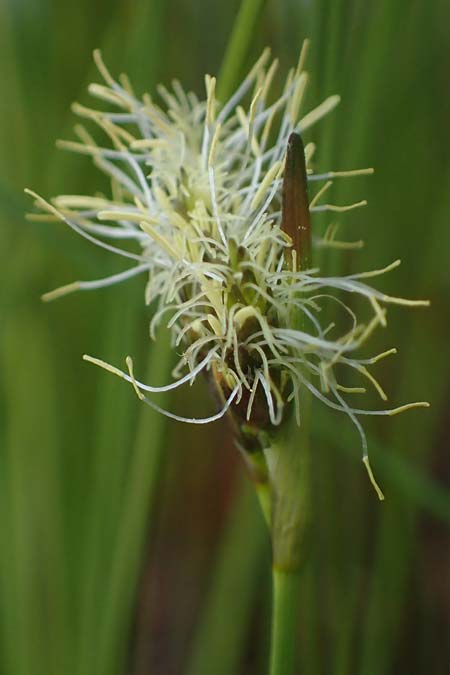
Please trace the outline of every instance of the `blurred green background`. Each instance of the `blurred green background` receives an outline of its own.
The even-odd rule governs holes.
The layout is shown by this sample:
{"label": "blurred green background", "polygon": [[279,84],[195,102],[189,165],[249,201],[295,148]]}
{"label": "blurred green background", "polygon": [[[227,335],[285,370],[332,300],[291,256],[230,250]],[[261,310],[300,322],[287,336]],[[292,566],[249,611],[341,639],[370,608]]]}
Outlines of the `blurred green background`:
{"label": "blurred green background", "polygon": [[[372,353],[396,345],[400,354],[376,367],[393,404],[429,399],[433,407],[367,425],[372,463],[388,499],[379,504],[363,470],[357,436],[348,421],[314,406],[313,514],[315,523],[299,606],[299,672],[303,675],[435,675],[448,672],[450,636],[450,515],[448,429],[449,367],[449,229],[450,5],[446,0],[246,0],[241,10],[239,0],[104,0],[63,3],[56,0],[0,0],[0,261],[2,273],[0,300],[0,675],[254,675],[266,672],[270,615],[270,553],[264,526],[241,465],[221,423],[199,428],[171,425],[138,402],[127,385],[80,360],[85,351],[119,364],[129,352],[154,384],[170,377],[171,356],[164,337],[153,347],[148,340],[149,311],[143,304],[143,280],[42,305],[39,294],[72,280],[100,277],[120,269],[117,260],[82,240],[58,223],[38,224],[25,221],[24,214],[31,207],[22,192],[28,186],[45,196],[96,191],[101,184],[88,159],[55,150],[55,138],[72,138],[72,100],[87,102],[86,85],[95,78],[91,50],[100,46],[112,73],[127,71],[139,92],[178,77],[186,87],[202,93],[204,72],[218,73],[234,25],[235,43],[226,71],[227,85],[233,85],[265,45],[271,46],[285,69],[294,63],[303,37],[312,38],[310,103],[337,92],[343,97],[340,108],[306,135],[318,143],[317,169],[376,168],[376,175],[340,182],[333,196],[337,203],[368,197],[369,207],[342,217],[342,236],[366,241],[366,249],[329,256],[323,268],[354,271],[381,266],[400,256],[405,264],[379,284],[390,293],[432,299],[430,310],[390,309],[390,328],[374,338]],[[171,409],[198,414],[209,401],[200,382],[194,394],[170,400]],[[366,403],[376,407],[375,393]],[[326,224],[316,219],[317,232]]]}

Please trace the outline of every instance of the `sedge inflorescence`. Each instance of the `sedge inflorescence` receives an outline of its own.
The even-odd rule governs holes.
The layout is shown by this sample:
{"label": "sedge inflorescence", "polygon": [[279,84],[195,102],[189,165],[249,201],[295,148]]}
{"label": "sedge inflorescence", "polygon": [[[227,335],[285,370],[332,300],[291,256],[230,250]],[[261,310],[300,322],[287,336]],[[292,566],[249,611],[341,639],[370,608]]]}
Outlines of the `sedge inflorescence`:
{"label": "sedge inflorescence", "polygon": [[[147,95],[137,98],[127,77],[112,78],[97,51],[94,58],[105,83],[90,85],[89,90],[107,110],[91,109],[75,103],[74,112],[100,128],[104,139],[99,143],[83,125],[76,125],[77,142],[60,142],[62,147],[91,156],[95,165],[111,179],[111,194],[90,196],[64,195],[47,202],[32,192],[39,207],[97,245],[129,260],[132,266],[108,278],[75,282],[43,296],[48,300],[76,290],[87,290],[113,285],[140,274],[148,276],[144,300],[156,305],[149,329],[152,336],[162,322],[171,327],[173,343],[181,357],[175,369],[173,383],[155,388],[136,380],[129,356],[125,372],[88,355],[86,359],[130,381],[141,399],[173,418],[202,424],[217,419],[230,410],[241,426],[258,429],[278,428],[292,409],[301,425],[303,393],[309,392],[328,406],[349,416],[359,431],[367,467],[367,443],[359,419],[361,415],[391,415],[422,402],[387,410],[365,410],[348,399],[365,388],[341,385],[337,370],[344,365],[375,388],[383,400],[387,397],[368,367],[396,350],[392,349],[371,358],[361,358],[357,353],[377,326],[386,324],[386,304],[418,305],[427,303],[388,296],[367,284],[366,280],[392,270],[400,261],[378,270],[345,276],[324,277],[318,269],[301,267],[290,236],[282,227],[282,186],[287,143],[292,132],[302,133],[334,108],[340,97],[331,96],[313,110],[303,113],[304,94],[308,77],[304,69],[305,43],[296,69],[290,71],[278,98],[271,94],[278,65],[266,50],[228,101],[219,103],[215,94],[216,78],[205,76],[206,98],[200,99],[174,81],[171,89],[158,87],[161,105]],[[200,419],[188,419],[161,409],[148,395],[192,383],[202,372],[215,381],[223,403],[219,413]],[[309,204],[309,211],[340,211],[365,205],[365,201],[341,207],[323,202],[323,194],[335,177],[372,172],[368,170],[315,174],[310,166],[315,146],[311,143],[304,148],[309,187],[322,184]],[[323,321],[323,306],[332,302],[347,323],[344,329]],[[369,316],[361,320],[345,299],[356,295],[368,302]],[[313,246],[345,247],[345,242],[336,241],[333,225],[322,238],[313,236]],[[129,242],[138,244],[132,251]]]}

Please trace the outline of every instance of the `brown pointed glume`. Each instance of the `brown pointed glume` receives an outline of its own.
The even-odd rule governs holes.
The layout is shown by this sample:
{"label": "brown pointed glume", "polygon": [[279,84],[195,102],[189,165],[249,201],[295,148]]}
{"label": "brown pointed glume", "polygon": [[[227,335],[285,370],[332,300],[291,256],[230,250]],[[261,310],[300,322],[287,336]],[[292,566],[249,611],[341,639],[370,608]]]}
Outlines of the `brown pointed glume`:
{"label": "brown pointed glume", "polygon": [[292,132],[288,140],[283,183],[282,194],[282,216],[281,227],[289,236],[292,240],[294,249],[297,253],[297,265],[300,270],[309,268],[311,260],[311,226],[307,188],[307,177],[304,148],[301,137],[297,132]]}

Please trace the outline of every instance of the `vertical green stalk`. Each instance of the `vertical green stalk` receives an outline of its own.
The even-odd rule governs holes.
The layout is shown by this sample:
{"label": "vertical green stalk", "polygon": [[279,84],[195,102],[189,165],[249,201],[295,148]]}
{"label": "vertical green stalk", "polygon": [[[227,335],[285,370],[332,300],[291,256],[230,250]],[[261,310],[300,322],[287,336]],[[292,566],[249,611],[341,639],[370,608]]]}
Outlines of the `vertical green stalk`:
{"label": "vertical green stalk", "polygon": [[[247,649],[248,627],[254,610],[255,600],[261,596],[261,572],[267,557],[267,529],[262,523],[251,487],[246,483],[237,486],[236,499],[228,518],[225,531],[221,540],[204,608],[196,632],[191,657],[186,671],[187,675],[229,675],[239,672],[239,665]],[[240,607],[236,612],[236,601]]]}
{"label": "vertical green stalk", "polygon": [[[117,524],[116,540],[114,544],[106,596],[103,602],[103,619],[100,627],[94,664],[96,675],[109,674],[122,672],[124,655],[127,651],[130,628],[136,600],[135,596],[142,560],[142,556],[147,530],[151,521],[165,447],[167,443],[166,418],[142,405],[130,465],[128,472],[121,511]],[[163,330],[159,338],[151,348],[148,371],[154,382],[166,381],[171,369],[172,361],[172,349],[169,337]],[[167,392],[160,401],[163,405],[168,397]]]}
{"label": "vertical green stalk", "polygon": [[287,571],[273,567],[273,613],[270,675],[293,675],[295,665],[295,648],[297,643],[295,637],[298,616],[297,607],[300,576],[299,571]]}
{"label": "vertical green stalk", "polygon": [[218,99],[223,101],[229,97],[238,79],[243,62],[261,9],[265,0],[242,0],[238,14],[235,21],[223,61],[218,81],[217,92]]}

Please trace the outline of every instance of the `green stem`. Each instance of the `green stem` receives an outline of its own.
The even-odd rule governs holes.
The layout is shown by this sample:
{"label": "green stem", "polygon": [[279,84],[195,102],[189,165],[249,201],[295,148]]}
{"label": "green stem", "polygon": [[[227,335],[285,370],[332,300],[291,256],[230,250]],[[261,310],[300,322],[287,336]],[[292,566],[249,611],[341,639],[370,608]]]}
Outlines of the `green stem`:
{"label": "green stem", "polygon": [[298,591],[300,576],[309,547],[308,543],[311,520],[310,493],[310,453],[308,433],[309,401],[306,399],[303,426],[299,429],[296,425],[295,419],[291,418],[272,440],[271,445],[264,449],[271,492],[271,527],[273,558],[273,592],[271,660],[270,675],[290,675],[294,674],[298,599]]}
{"label": "green stem", "polygon": [[295,664],[295,648],[297,643],[296,639],[298,594],[300,575],[298,571],[286,571],[273,567],[273,588],[272,633],[271,656],[270,675],[293,675]]}

